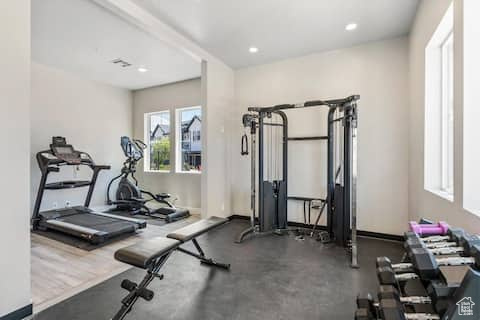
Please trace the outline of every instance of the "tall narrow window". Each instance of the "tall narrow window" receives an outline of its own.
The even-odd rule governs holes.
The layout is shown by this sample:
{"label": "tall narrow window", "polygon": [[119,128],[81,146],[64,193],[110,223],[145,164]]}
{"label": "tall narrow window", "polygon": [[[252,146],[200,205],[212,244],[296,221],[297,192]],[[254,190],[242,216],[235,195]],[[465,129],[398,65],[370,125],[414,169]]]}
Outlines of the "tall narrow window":
{"label": "tall narrow window", "polygon": [[170,143],[170,111],[162,111],[158,112],[145,114],[145,140],[147,143],[148,149],[145,155],[145,169],[148,171],[170,171],[170,150],[171,152]]}
{"label": "tall narrow window", "polygon": [[453,14],[453,5],[447,11],[433,35],[426,48],[425,63],[426,67],[425,72],[425,189],[453,202],[454,188],[454,101],[453,97],[454,91],[454,75],[453,71],[454,57]]}
{"label": "tall narrow window", "polygon": [[201,172],[201,164],[202,166],[201,157],[202,149],[201,132],[202,120],[201,107],[193,107],[177,109],[176,115],[177,147],[177,154],[176,158],[177,164],[177,172],[189,172],[196,173]]}
{"label": "tall narrow window", "polygon": [[453,195],[453,191],[454,147],[454,143],[453,139],[454,135],[453,118],[454,105],[453,96],[453,32],[451,32],[441,46],[442,72],[442,137],[442,169],[441,190],[449,194]]}

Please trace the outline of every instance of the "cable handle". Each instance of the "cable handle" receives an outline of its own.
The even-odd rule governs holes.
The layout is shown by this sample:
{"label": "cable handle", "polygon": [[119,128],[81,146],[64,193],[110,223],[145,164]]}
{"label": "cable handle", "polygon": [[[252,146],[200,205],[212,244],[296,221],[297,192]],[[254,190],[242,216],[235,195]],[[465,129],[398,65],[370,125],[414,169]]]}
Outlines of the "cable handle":
{"label": "cable handle", "polygon": [[241,147],[241,155],[249,155],[248,144],[248,138],[246,134],[244,134],[243,136],[242,134]]}

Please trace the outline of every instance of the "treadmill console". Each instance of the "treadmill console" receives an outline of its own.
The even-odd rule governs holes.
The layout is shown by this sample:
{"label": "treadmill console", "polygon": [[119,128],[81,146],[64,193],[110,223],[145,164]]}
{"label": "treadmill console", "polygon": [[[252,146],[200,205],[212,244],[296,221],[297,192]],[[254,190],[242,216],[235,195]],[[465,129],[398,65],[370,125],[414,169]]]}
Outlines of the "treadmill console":
{"label": "treadmill console", "polygon": [[65,137],[52,137],[52,144],[49,146],[54,156],[68,163],[73,165],[81,163],[82,157],[80,152],[75,151],[72,145],[67,144]]}

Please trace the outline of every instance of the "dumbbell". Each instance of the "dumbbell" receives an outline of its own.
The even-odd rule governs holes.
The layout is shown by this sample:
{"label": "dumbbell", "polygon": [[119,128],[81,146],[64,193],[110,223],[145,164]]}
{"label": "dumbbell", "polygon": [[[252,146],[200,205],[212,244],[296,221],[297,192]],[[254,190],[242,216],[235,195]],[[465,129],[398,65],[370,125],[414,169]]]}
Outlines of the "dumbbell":
{"label": "dumbbell", "polygon": [[378,303],[375,302],[371,294],[369,293],[368,293],[364,295],[358,295],[356,299],[357,308],[358,308],[355,314],[355,320],[360,320],[377,319],[378,317]]}
{"label": "dumbbell", "polygon": [[413,248],[410,253],[409,256],[415,271],[417,272],[422,280],[433,280],[438,278],[440,271],[439,266],[454,266],[471,265],[479,267],[480,265],[480,245],[473,245],[470,250],[470,257],[464,257],[455,256],[447,257],[435,257],[428,249],[422,248]]}
{"label": "dumbbell", "polygon": [[[442,266],[449,266],[472,265],[480,266],[480,245],[474,245],[471,251],[472,255],[471,257],[435,257],[428,249],[422,248],[415,248],[411,250],[410,255],[411,263],[392,264],[389,258],[385,257],[377,257],[377,275],[381,284],[389,284],[393,285],[397,282],[402,282],[407,280],[419,278],[422,280],[433,280],[437,278],[440,272],[439,267]],[[397,272],[409,271],[405,273],[399,273]]]}
{"label": "dumbbell", "polygon": [[399,300],[393,299],[381,299],[379,306],[379,314],[382,320],[440,320],[441,318],[438,314],[423,313],[407,313],[403,305]]}
{"label": "dumbbell", "polygon": [[[382,300],[392,300],[397,301],[395,305],[400,316],[405,316],[405,310],[404,305],[417,304],[430,304],[432,300],[428,297],[414,296],[402,297],[396,289],[392,286],[380,286],[379,292],[378,294],[379,302],[375,302],[370,294],[363,296],[357,296],[357,310],[355,314],[355,320],[364,320],[377,319],[381,316],[389,316],[391,317],[386,319],[398,319],[393,317],[393,311],[382,312]],[[412,315],[421,316],[426,314],[415,314],[407,313],[405,319],[414,319]]]}
{"label": "dumbbell", "polygon": [[[431,298],[427,296],[401,296],[399,291],[395,287],[391,285],[380,285],[378,295],[378,300],[380,301],[384,299],[395,299],[402,303],[407,305],[424,304],[431,304],[432,302]],[[376,317],[378,313],[377,311],[379,304],[375,301],[370,293],[364,295],[358,295],[356,299],[357,309],[364,309],[368,310],[370,314]]]}
{"label": "dumbbell", "polygon": [[431,298],[427,296],[401,296],[397,288],[391,285],[380,285],[379,289],[378,296],[379,301],[386,299],[394,299],[399,301],[400,303],[408,305],[423,304],[432,304]]}
{"label": "dumbbell", "polygon": [[360,308],[355,311],[355,320],[376,320],[377,318],[372,315],[369,311],[368,309]]}
{"label": "dumbbell", "polygon": [[441,242],[442,243],[451,241],[455,242],[466,233],[462,228],[450,228],[445,235],[440,235],[424,237],[419,236],[417,233],[410,231],[404,233],[405,244],[423,243],[433,247],[439,246]]}
{"label": "dumbbell", "polygon": [[450,255],[455,254],[470,255],[474,245],[480,245],[480,237],[467,234],[460,229],[456,230],[458,231],[453,231],[448,242],[424,242],[422,238],[418,237],[417,235],[413,235],[409,236],[404,245],[405,249],[409,252],[414,248],[425,248],[431,251],[435,255]]}
{"label": "dumbbell", "polygon": [[407,240],[411,238],[415,238],[420,239],[425,243],[429,243],[442,242],[449,241],[453,238],[458,237],[465,233],[464,229],[458,228],[450,228],[443,234],[439,235],[435,235],[422,237],[421,234],[417,234],[416,232],[412,231],[408,231],[404,233],[404,239]]}
{"label": "dumbbell", "polygon": [[444,235],[448,232],[450,228],[448,224],[446,222],[440,221],[441,222],[435,224],[433,223],[421,224],[423,223],[417,223],[413,221],[412,220],[409,224],[410,230],[421,236],[426,235]]}
{"label": "dumbbell", "polygon": [[396,273],[391,267],[381,267],[377,269],[377,277],[381,285],[392,285],[397,287],[402,284],[410,280],[416,279],[420,278],[418,274],[413,272],[400,273]]}

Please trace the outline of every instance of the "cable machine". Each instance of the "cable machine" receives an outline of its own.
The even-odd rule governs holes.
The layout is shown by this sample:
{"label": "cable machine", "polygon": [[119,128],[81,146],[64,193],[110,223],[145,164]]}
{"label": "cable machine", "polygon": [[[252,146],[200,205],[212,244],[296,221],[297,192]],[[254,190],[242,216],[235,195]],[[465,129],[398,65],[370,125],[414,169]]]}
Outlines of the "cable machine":
{"label": "cable machine", "polygon": [[[301,200],[306,201],[310,204],[313,200],[320,201],[319,212],[309,235],[314,236],[317,230],[322,229],[319,225],[320,218],[326,209],[327,215],[326,236],[321,237],[351,250],[352,256],[352,267],[358,267],[357,252],[356,192],[357,166],[357,124],[358,118],[357,107],[358,95],[353,95],[343,99],[310,101],[297,104],[286,104],[269,107],[248,107],[248,113],[243,115],[242,120],[244,128],[248,131],[242,137],[242,147],[241,154],[245,156],[250,155],[251,163],[251,226],[239,235],[236,242],[240,243],[249,236],[257,236],[275,233],[283,233],[288,232],[287,200]],[[288,143],[292,140],[300,141],[311,140],[327,141],[327,194],[325,199],[298,197],[289,197],[287,192],[288,162]],[[286,114],[281,110],[287,110],[308,107],[325,107],[329,109],[328,113],[327,136],[288,138],[288,120]],[[248,132],[250,136],[250,151],[248,141]]]}

